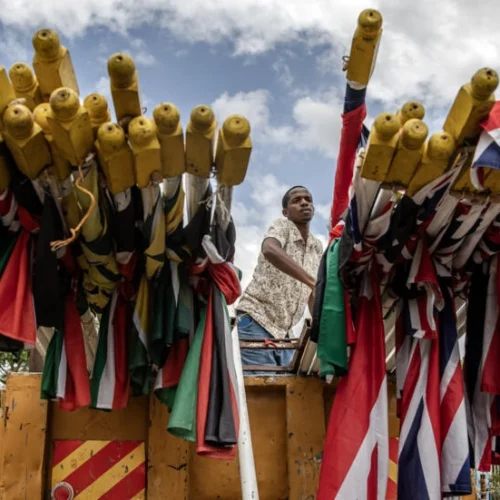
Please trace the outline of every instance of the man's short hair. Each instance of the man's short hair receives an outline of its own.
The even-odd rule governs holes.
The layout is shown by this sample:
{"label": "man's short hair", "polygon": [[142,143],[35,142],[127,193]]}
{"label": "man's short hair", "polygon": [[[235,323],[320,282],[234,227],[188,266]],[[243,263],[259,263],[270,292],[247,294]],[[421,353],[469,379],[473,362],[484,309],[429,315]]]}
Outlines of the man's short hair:
{"label": "man's short hair", "polygon": [[297,185],[288,189],[284,195],[282,199],[282,208],[285,209],[287,208],[290,198],[291,192],[296,189],[300,188],[305,190],[309,192],[309,190],[305,187],[301,185]]}

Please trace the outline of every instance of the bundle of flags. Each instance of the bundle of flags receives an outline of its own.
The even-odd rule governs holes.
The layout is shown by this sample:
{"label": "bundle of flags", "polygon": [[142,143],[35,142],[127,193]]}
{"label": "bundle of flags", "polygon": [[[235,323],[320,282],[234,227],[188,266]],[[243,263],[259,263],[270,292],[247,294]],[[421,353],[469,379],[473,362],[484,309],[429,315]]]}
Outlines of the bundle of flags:
{"label": "bundle of flags", "polygon": [[[174,192],[167,197],[160,186],[152,186],[142,193],[135,188],[113,195],[98,189],[95,177],[95,163],[84,171],[84,183],[97,200],[81,230],[81,238],[55,252],[50,244],[64,237],[64,221],[51,191],[45,188],[41,199],[33,188],[33,183],[20,174],[0,196],[1,237],[0,256],[0,297],[9,307],[0,309],[0,347],[7,352],[35,345],[37,326],[51,327],[53,334],[48,345],[42,381],[42,399],[58,400],[61,409],[71,411],[85,406],[107,411],[126,407],[131,395],[149,394],[150,390],[172,411],[169,427],[171,432],[196,442],[198,453],[214,458],[231,459],[235,457],[239,425],[237,393],[228,307],[241,295],[239,270],[233,266],[236,232],[228,210],[213,210],[212,204],[222,202],[209,185],[194,216],[186,226],[183,218],[185,199],[181,178]],[[99,316],[98,344],[90,378],[87,371],[81,317],[89,308]],[[79,267],[78,262],[84,259],[88,265]]]}
{"label": "bundle of flags", "polygon": [[[232,115],[219,125],[210,106],[196,106],[184,131],[178,108],[167,101],[155,107],[152,118],[143,115],[135,63],[126,53],[113,54],[108,61],[114,119],[105,97],[94,93],[81,100],[69,53],[53,30],[45,29],[33,36],[34,65],[16,63],[9,72],[0,67],[0,352],[35,349],[45,356],[40,397],[58,402],[60,409],[71,411],[84,407],[105,411],[126,408],[132,396],[149,396],[152,392],[172,413],[170,431],[196,442],[199,454],[223,459],[235,458],[239,421],[228,307],[241,293],[239,271],[233,266],[236,234],[230,212],[233,187],[244,182],[252,150],[249,121],[241,115]],[[58,79],[50,78],[55,62],[39,56],[49,38],[67,72]],[[34,85],[28,98],[14,76],[20,67]],[[187,209],[185,184],[192,199]]]}
{"label": "bundle of flags", "polygon": [[[478,190],[491,169],[500,169],[500,103],[496,103],[486,120],[474,154],[467,147],[455,154],[445,172],[412,194],[390,189],[381,183],[361,176],[368,133],[362,122],[365,116],[365,88],[347,86],[331,216],[330,242],[320,265],[313,316],[312,339],[316,342],[321,376],[328,381],[334,376],[341,377],[328,424],[317,499],[384,498],[387,492],[388,435],[386,360],[383,303],[394,303],[388,314],[396,314],[396,369],[398,408],[401,427],[398,448],[398,497],[419,499],[455,497],[471,493],[470,469],[490,470],[500,429],[500,390],[495,373],[500,354],[499,317],[497,254],[500,250],[498,233],[500,206],[493,197],[474,200],[458,197],[450,192],[454,182],[471,165],[471,178]],[[467,335],[465,361],[461,361],[458,339],[459,329],[455,300],[459,296],[467,300]]]}

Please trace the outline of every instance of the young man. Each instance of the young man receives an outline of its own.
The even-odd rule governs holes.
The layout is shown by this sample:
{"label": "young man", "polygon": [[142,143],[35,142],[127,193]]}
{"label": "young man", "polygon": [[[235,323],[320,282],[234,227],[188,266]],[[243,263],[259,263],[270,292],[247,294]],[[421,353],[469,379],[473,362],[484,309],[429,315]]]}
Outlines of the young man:
{"label": "young man", "polygon": [[[309,232],[309,226],[314,214],[314,207],[311,193],[304,186],[294,186],[286,192],[282,199],[283,217],[275,221],[268,230],[263,241],[257,265],[250,283],[243,294],[237,307],[237,322],[239,338],[245,340],[268,338],[285,339],[291,330],[302,318],[307,304],[312,308],[317,271],[322,253],[322,243]],[[294,350],[269,349],[241,349],[242,365],[270,365],[285,366],[289,364],[294,354]]]}

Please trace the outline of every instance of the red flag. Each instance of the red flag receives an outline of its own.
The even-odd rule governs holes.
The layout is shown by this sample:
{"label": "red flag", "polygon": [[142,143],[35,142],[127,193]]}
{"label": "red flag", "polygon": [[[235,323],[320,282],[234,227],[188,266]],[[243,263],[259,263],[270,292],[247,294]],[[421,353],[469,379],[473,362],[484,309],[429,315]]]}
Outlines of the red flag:
{"label": "red flag", "polygon": [[335,176],[335,181],[331,214],[331,225],[334,229],[341,217],[347,208],[349,203],[349,188],[351,184],[356,154],[362,132],[363,122],[366,116],[366,107],[364,103],[353,110],[343,114],[342,119],[342,124],[341,139]]}
{"label": "red flag", "polygon": [[36,343],[36,323],[31,284],[29,250],[30,234],[22,229],[0,280],[0,302],[2,306],[0,310],[0,333],[13,339],[33,345]]}
{"label": "red flag", "polygon": [[67,362],[67,367],[65,379],[65,390],[64,397],[60,399],[59,406],[62,410],[72,411],[89,405],[91,401],[90,386],[86,365],[85,346],[84,347],[83,333],[79,314],[75,304],[75,297],[70,294],[66,300],[65,308],[64,331],[64,351]]}

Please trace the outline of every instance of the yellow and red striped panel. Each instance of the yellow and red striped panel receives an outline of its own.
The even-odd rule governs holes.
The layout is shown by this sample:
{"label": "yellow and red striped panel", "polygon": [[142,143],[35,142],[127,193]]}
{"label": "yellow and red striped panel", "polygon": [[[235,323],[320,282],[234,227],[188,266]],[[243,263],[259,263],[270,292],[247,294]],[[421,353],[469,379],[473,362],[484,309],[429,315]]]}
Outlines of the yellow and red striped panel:
{"label": "yellow and red striped panel", "polygon": [[146,475],[144,442],[140,441],[55,441],[54,446],[52,474],[52,491],[54,500],[136,500],[145,499]]}
{"label": "yellow and red striped panel", "polygon": [[389,473],[387,490],[386,495],[386,500],[397,500],[397,472],[398,464],[397,466],[398,458],[398,438],[394,437],[389,437]]}

